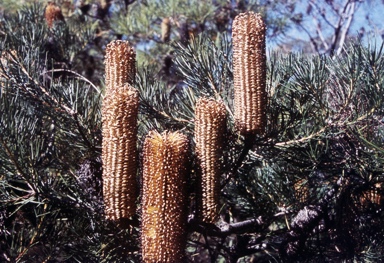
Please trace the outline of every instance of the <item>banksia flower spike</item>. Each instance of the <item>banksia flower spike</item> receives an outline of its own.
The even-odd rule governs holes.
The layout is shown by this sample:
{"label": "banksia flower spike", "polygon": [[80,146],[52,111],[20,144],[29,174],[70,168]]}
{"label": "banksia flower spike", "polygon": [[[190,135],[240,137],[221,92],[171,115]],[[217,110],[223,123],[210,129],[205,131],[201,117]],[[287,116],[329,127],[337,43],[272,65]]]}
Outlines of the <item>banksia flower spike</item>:
{"label": "banksia flower spike", "polygon": [[381,193],[382,187],[382,183],[376,183],[372,189],[367,190],[363,192],[360,198],[360,202],[362,205],[362,207],[372,204],[381,205],[382,201],[382,197]]}
{"label": "banksia flower spike", "polygon": [[186,217],[186,178],[188,159],[188,141],[185,135],[178,132],[165,132],[161,134],[153,131],[149,133],[144,143],[143,164],[142,234],[142,256],[144,262],[149,263],[181,262],[184,254],[186,235],[185,237]]}
{"label": "banksia flower spike", "polygon": [[234,114],[236,129],[243,135],[261,133],[265,129],[266,121],[266,58],[265,43],[266,27],[260,15],[252,12],[246,12],[238,15],[234,20],[232,28],[233,54],[234,93]]}
{"label": "banksia flower spike", "polygon": [[46,7],[45,10],[44,17],[45,15],[46,22],[49,28],[51,28],[52,27],[54,22],[57,21],[64,21],[64,17],[62,13],[61,8],[54,3],[52,2],[48,2]]}
{"label": "banksia flower spike", "polygon": [[168,42],[170,40],[171,26],[171,22],[169,18],[167,17],[163,19],[161,25],[161,38],[162,42]]}
{"label": "banksia flower spike", "polygon": [[137,196],[136,176],[138,164],[137,163],[137,120],[139,99],[137,90],[127,84],[116,89],[110,92],[104,98],[102,111],[103,115],[102,119],[103,125],[102,132],[103,138],[102,149],[103,171],[103,192],[106,218],[113,220],[117,220],[123,218],[129,218],[135,214],[135,203]]}
{"label": "banksia flower spike", "polygon": [[294,193],[297,200],[302,203],[306,203],[308,201],[310,193],[309,190],[308,186],[305,179],[300,179],[294,183]]}
{"label": "banksia flower spike", "polygon": [[196,104],[195,115],[195,128],[196,154],[199,172],[200,192],[198,204],[199,216],[202,221],[209,223],[213,223],[217,218],[218,214],[220,190],[220,178],[221,166],[220,159],[223,153],[224,137],[226,126],[226,118],[227,116],[225,107],[223,103],[212,99],[200,98]]}
{"label": "banksia flower spike", "polygon": [[121,86],[126,83],[133,85],[135,81],[136,67],[136,54],[134,48],[126,41],[116,40],[109,43],[106,48],[105,67],[106,76],[105,79],[106,83],[107,93],[111,90],[115,89]]}

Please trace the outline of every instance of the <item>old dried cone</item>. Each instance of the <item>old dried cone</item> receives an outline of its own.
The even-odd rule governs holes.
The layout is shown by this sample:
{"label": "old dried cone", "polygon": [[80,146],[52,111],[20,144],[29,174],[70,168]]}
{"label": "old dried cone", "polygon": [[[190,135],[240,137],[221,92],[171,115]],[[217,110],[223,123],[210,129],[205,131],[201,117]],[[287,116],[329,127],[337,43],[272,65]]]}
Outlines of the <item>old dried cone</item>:
{"label": "old dried cone", "polygon": [[137,155],[137,121],[139,100],[137,90],[132,87],[128,84],[126,84],[108,93],[105,97],[103,103],[103,115],[102,119],[103,123],[102,135],[103,135],[102,149],[103,171],[103,192],[105,208],[105,214],[108,219],[115,220],[132,217],[135,213],[136,208],[135,203],[137,196],[137,186],[136,177],[138,164]]}
{"label": "old dried cone", "polygon": [[224,141],[224,137],[226,129],[226,120],[227,116],[225,107],[223,103],[212,99],[204,98],[200,98],[196,104],[195,115],[195,128],[196,154],[200,184],[199,187],[198,204],[199,218],[203,221],[209,223],[214,223],[218,216],[220,189],[221,159],[223,154]]}
{"label": "old dried cone", "polygon": [[147,263],[183,262],[184,252],[186,241],[186,222],[187,218],[186,203],[187,199],[186,192],[186,182],[188,158],[188,142],[187,137],[179,132],[164,132],[161,134],[155,131],[151,131],[148,135],[144,142],[143,165],[142,218],[142,253],[143,261]]}
{"label": "old dried cone", "polygon": [[266,46],[265,42],[266,27],[260,14],[250,12],[242,13],[235,17],[232,28],[233,56],[234,92],[234,115],[236,127],[240,134],[245,135],[261,133],[264,131],[266,123]]}
{"label": "old dried cone", "polygon": [[137,90],[133,87],[136,69],[135,62],[135,52],[128,42],[119,40],[110,42],[107,46],[105,62],[106,72],[106,89],[102,109],[102,120],[103,124],[102,131],[103,138],[102,147],[103,175],[103,193],[106,219],[117,220],[124,218],[130,218],[135,214],[136,208],[135,204],[138,194],[136,177],[138,168],[137,135],[137,125],[139,98]]}

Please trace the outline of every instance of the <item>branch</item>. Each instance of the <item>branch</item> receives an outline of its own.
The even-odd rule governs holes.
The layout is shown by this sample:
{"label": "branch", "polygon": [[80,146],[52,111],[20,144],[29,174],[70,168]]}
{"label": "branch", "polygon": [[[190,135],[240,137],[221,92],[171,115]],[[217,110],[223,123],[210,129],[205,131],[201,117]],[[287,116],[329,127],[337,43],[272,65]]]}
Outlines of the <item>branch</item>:
{"label": "branch", "polygon": [[316,19],[314,19],[316,23],[316,30],[319,37],[326,50],[328,50],[329,47],[327,42],[326,41],[326,40],[323,35],[320,25]]}
{"label": "branch", "polygon": [[[30,75],[28,71],[24,66],[22,62],[17,54],[15,55],[11,53],[10,52],[11,57],[19,64],[21,70],[31,82],[35,84],[43,93],[45,95],[51,100],[59,106],[57,107],[62,109],[60,110],[71,116],[73,116],[76,112],[70,108],[62,104],[55,98],[37,81]],[[29,94],[43,103],[45,103],[45,102],[42,98],[35,95],[26,88],[25,87],[25,91]]]}
{"label": "branch", "polygon": [[19,164],[16,156],[12,154],[12,152],[7,145],[2,136],[0,136],[0,143],[5,150],[6,153],[15,167],[17,171],[24,179],[27,183],[27,184],[33,192],[34,193],[38,193],[38,191],[34,185],[30,180],[29,176],[28,175],[24,173],[23,169],[21,168]]}
{"label": "branch", "polygon": [[96,149],[88,139],[86,135],[83,131],[82,121],[81,123],[79,120],[79,116],[76,112],[73,116],[74,121],[75,120],[77,128],[84,142],[87,146],[89,148],[93,150],[97,150]]}
{"label": "branch", "polygon": [[194,231],[205,234],[211,236],[221,237],[225,237],[234,234],[241,234],[252,231],[257,227],[264,225],[262,218],[260,217],[234,223],[224,223],[219,227],[213,224],[201,222],[191,218],[188,222],[188,227],[190,231]]}
{"label": "branch", "polygon": [[92,82],[80,74],[71,70],[65,69],[51,69],[53,70],[49,70],[42,73],[41,75],[44,75],[48,73],[63,72],[70,73],[74,75],[80,79],[86,82],[98,92],[99,95],[100,93],[103,98],[103,95],[100,90],[100,89],[95,86]]}
{"label": "branch", "polygon": [[[280,246],[279,250],[282,256],[288,259],[293,259],[302,248],[312,231],[324,217],[329,203],[336,195],[340,186],[341,186],[344,176],[341,176],[337,182],[316,205],[306,206],[298,212],[292,221],[289,227],[284,231],[288,230],[288,232],[282,235],[283,241]],[[201,222],[191,218],[188,222],[189,231],[195,231],[208,236],[222,237],[223,238],[235,234],[239,235],[247,233],[253,232],[262,226],[268,225],[261,216],[257,218],[254,218],[239,222],[229,224],[224,222],[219,226],[212,224]],[[270,246],[269,242],[265,243],[257,244],[252,245],[248,244],[246,249],[241,253],[245,255],[254,253],[261,250],[264,250]],[[274,214],[274,217],[280,217],[282,213]],[[285,211],[283,214],[290,213],[290,211]]]}
{"label": "branch", "polygon": [[339,121],[335,123],[329,124],[325,126],[316,132],[313,133],[307,136],[301,138],[283,142],[279,142],[274,144],[276,146],[281,147],[290,146],[288,145],[303,143],[316,137],[320,135],[330,127],[338,127],[342,129],[345,127],[351,126],[361,122],[369,116],[373,114],[377,108],[376,106],[373,106],[367,113],[362,115],[355,120],[349,121],[350,122],[345,122],[345,120],[339,120]]}
{"label": "branch", "polygon": [[[330,53],[331,57],[337,56],[340,53],[345,40],[346,34],[347,34],[355,12],[355,1],[353,0],[348,0],[341,14],[339,14],[340,17],[336,27],[335,28],[335,32],[333,38],[333,42],[330,48]],[[343,23],[345,19],[346,16],[347,18],[347,22],[345,26],[343,26]]]}
{"label": "branch", "polygon": [[319,204],[312,206],[306,206],[298,212],[296,216],[293,219],[290,225],[290,231],[286,235],[279,249],[281,254],[288,260],[293,260],[300,251],[305,244],[306,239],[307,239],[314,228],[319,225],[319,223],[324,216],[326,212],[328,204],[334,197],[338,191],[338,190],[341,185],[343,180],[343,175],[333,187],[319,202]]}
{"label": "branch", "polygon": [[[316,8],[318,12],[324,20],[330,27],[335,28],[335,25],[325,16],[325,12],[316,4],[316,1],[312,0],[311,0],[310,4]],[[332,2],[331,3],[327,2],[327,3],[335,13],[338,13],[338,11],[334,6]]]}
{"label": "branch", "polygon": [[[180,118],[178,118],[166,113],[165,111],[160,110],[156,108],[148,102],[142,96],[141,101],[141,105],[145,107],[144,108],[143,114],[149,115],[153,114],[154,115],[158,115],[155,117],[163,118],[175,121],[176,122],[182,123],[187,125],[191,125],[192,123],[192,121],[186,119]],[[147,110],[148,112],[144,111]],[[150,114],[147,113],[149,112]]]}
{"label": "branch", "polygon": [[[50,105],[40,96],[38,96],[29,91],[29,89],[24,85],[21,86],[18,84],[25,92],[35,99],[41,102],[42,104],[59,111],[63,113],[68,114],[75,122],[80,134],[84,141],[87,146],[92,149],[94,148],[93,146],[84,133],[83,130],[84,125],[80,115],[78,115],[77,111],[73,110],[69,107],[61,103],[47,91],[45,87],[43,86],[29,74],[28,70],[24,66],[21,62],[17,54],[8,53],[14,61],[18,63],[22,71],[32,83],[33,83],[52,101],[56,104],[56,108],[54,105]],[[49,70],[42,73],[41,76],[51,72],[65,72],[70,73],[74,75],[80,79],[90,84],[90,86],[94,88],[99,94],[101,94],[100,90],[90,81],[81,75],[73,71],[65,69],[52,69],[54,70]]]}
{"label": "branch", "polygon": [[236,173],[237,171],[241,166],[244,160],[248,154],[251,149],[252,149],[254,140],[255,140],[255,136],[253,135],[247,135],[249,136],[245,136],[244,145],[244,147],[237,160],[233,168],[228,174],[226,179],[222,186],[223,189],[231,179]]}
{"label": "branch", "polygon": [[275,146],[279,146],[282,147],[287,146],[292,144],[303,143],[323,133],[328,127],[327,125],[326,127],[324,127],[318,131],[305,137],[303,137],[299,139],[291,140],[289,141],[276,143]]}
{"label": "branch", "polygon": [[317,44],[315,39],[310,33],[302,24],[298,23],[297,24],[307,35],[310,39],[311,44],[313,45],[316,52],[319,53],[320,53],[320,50]]}
{"label": "branch", "polygon": [[350,7],[350,10],[346,24],[342,29],[340,33],[339,41],[337,50],[336,51],[336,56],[338,56],[340,54],[345,41],[346,36],[349,30],[352,20],[354,16],[355,10],[355,2],[353,1]]}

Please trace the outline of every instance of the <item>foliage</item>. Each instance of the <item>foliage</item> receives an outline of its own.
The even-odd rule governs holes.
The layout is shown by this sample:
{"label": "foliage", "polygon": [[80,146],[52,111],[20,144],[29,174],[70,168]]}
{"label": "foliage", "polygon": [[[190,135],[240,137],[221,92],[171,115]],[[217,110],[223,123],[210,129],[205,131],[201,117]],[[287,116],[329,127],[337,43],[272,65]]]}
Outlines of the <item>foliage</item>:
{"label": "foliage", "polygon": [[[381,262],[383,251],[383,176],[384,144],[383,139],[384,45],[365,46],[359,43],[350,46],[339,56],[269,53],[267,81],[268,99],[266,133],[249,140],[238,135],[233,126],[232,106],[233,87],[231,39],[226,32],[212,34],[208,31],[192,37],[186,42],[175,41],[163,47],[172,57],[171,77],[165,78],[159,72],[158,65],[140,64],[135,85],[140,95],[139,150],[149,130],[180,130],[190,138],[193,150],[194,106],[199,97],[210,97],[223,100],[228,112],[228,128],[225,134],[227,141],[222,158],[224,170],[221,176],[221,219],[216,225],[199,222],[195,218],[196,175],[191,172],[188,188],[190,193],[190,213],[186,262],[301,262],[354,261]],[[101,39],[97,33],[116,23],[115,30],[120,34],[133,35],[131,40],[136,44],[140,36],[134,34],[145,27],[128,29],[125,19],[98,20],[78,12],[50,29],[45,25],[42,5],[32,5],[6,17],[0,24],[0,239],[1,262],[140,262],[140,213],[130,221],[117,223],[104,219],[101,185],[101,104],[103,96],[103,44],[114,36],[108,35]],[[121,12],[157,10],[151,23],[159,24],[168,9],[156,2],[137,1]],[[206,7],[206,13],[193,11],[191,7],[187,14],[194,21],[212,20],[214,6]],[[163,52],[160,48],[152,51],[159,55]]]}

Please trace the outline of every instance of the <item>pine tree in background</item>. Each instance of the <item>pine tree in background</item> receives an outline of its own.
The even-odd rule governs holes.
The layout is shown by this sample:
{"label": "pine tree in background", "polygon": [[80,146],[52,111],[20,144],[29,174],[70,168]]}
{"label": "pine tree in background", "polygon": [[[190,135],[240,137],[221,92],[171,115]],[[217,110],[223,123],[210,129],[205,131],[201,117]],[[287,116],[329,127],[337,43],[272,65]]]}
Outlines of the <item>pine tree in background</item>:
{"label": "pine tree in background", "polygon": [[[252,24],[262,24],[264,15],[249,13],[238,15],[249,9],[264,11],[259,6],[240,1],[236,3],[174,0],[170,1],[103,1],[100,5],[87,1],[64,11],[64,1],[55,2],[61,9],[66,23],[54,21],[50,27],[45,18],[45,5],[34,4],[3,15],[0,25],[0,262],[109,262],[174,261],[184,257],[183,262],[330,262],[355,261],[380,262],[384,253],[383,190],[383,140],[384,46],[365,46],[361,44],[349,45],[340,55],[335,57],[299,54],[257,53],[255,60],[245,58],[254,55],[242,43],[259,44],[246,35],[254,29],[240,26],[239,43],[231,38],[233,20],[247,17]],[[128,149],[137,148],[137,177],[141,190],[136,202],[139,212],[132,216],[122,226],[117,220],[108,220],[102,174],[109,170],[101,159],[105,139],[103,119],[108,117],[106,106],[115,110],[123,121],[118,123],[116,132],[133,132],[123,124],[137,123],[137,142]],[[250,115],[260,117],[263,132],[240,132],[236,96],[248,93],[252,106],[262,110]],[[200,220],[201,182],[210,180],[212,201],[219,216],[213,220]],[[137,59],[132,59],[131,48],[123,48],[122,56],[113,56],[106,51],[107,44],[116,39],[128,39],[137,52]],[[201,154],[213,165],[219,179],[202,175]],[[184,186],[183,179],[174,181],[185,158],[190,158]],[[136,106],[139,99],[136,121],[123,114],[130,101]],[[217,103],[218,113],[201,108],[202,99]],[[169,152],[161,142],[172,148],[171,162],[161,162],[161,153]],[[237,91],[237,83],[255,83],[252,90]],[[124,68],[104,68],[104,58],[112,66],[138,60]],[[188,220],[180,220],[184,217],[168,217],[188,210]],[[122,161],[132,158],[125,152],[115,158]],[[157,171],[163,180],[157,184],[152,177]],[[133,92],[121,87],[126,82],[138,91]],[[187,196],[186,205],[178,206],[184,192]],[[154,258],[156,248],[161,248],[161,259]],[[175,234],[173,244],[167,243],[171,234]],[[158,241],[155,248],[148,247],[153,240]],[[265,25],[273,27],[273,21],[267,19]],[[116,91],[107,91],[114,82]],[[211,147],[216,137],[218,148]],[[158,223],[165,228],[153,230]],[[258,22],[250,19],[255,15]],[[191,145],[186,147],[187,138]]]}

